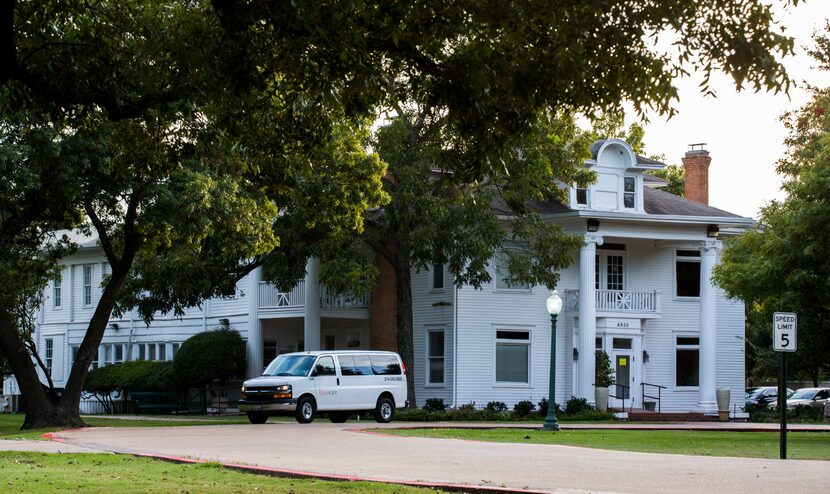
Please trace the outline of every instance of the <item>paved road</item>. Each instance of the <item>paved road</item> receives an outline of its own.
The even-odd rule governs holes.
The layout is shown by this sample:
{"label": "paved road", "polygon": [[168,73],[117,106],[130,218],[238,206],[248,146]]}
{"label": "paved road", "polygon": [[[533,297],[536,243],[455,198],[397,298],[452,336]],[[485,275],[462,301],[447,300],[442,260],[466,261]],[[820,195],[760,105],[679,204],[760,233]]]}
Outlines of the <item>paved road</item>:
{"label": "paved road", "polygon": [[309,425],[290,423],[270,423],[263,425],[237,425],[139,428],[97,428],[55,433],[55,439],[74,446],[117,452],[175,456],[237,464],[254,465],[278,470],[399,481],[414,481],[503,487],[551,492],[635,492],[639,493],[760,492],[827,492],[830,462],[794,460],[790,461],[617,452],[565,446],[529,444],[500,444],[458,440],[399,437],[358,431],[365,423],[335,424],[316,422]]}

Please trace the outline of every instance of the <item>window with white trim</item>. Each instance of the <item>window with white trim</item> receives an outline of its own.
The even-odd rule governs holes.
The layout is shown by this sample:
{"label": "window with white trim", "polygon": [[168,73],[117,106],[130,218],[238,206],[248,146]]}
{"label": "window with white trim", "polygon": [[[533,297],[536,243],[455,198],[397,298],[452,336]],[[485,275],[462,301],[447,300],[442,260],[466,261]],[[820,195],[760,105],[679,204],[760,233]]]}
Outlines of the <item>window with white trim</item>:
{"label": "window with white trim", "polygon": [[60,275],[55,277],[53,284],[53,309],[57,309],[61,308],[62,304],[62,288]]}
{"label": "window with white trim", "polygon": [[431,284],[431,290],[444,290],[444,263],[432,263]]}
{"label": "window with white trim", "polygon": [[577,206],[588,206],[588,188],[575,187],[575,198]]}
{"label": "window with white trim", "polygon": [[632,176],[625,176],[623,182],[624,186],[623,195],[623,204],[624,208],[634,209],[636,206],[636,178]]}
{"label": "window with white trim", "polygon": [[675,349],[676,359],[675,385],[678,387],[697,387],[699,383],[699,338],[690,336],[677,336]]}
{"label": "window with white trim", "polygon": [[92,306],[92,265],[83,265],[83,306]]}
{"label": "window with white trim", "polygon": [[443,384],[445,372],[445,331],[442,329],[436,329],[427,331],[427,384]]}
{"label": "window with white trim", "polygon": [[517,330],[497,330],[495,344],[496,350],[495,355],[496,383],[513,384],[529,384],[530,365],[530,332]]}
{"label": "window with white trim", "polygon": [[677,250],[675,261],[676,266],[675,273],[675,292],[677,297],[699,297],[701,277],[700,270],[700,252],[697,250]]}
{"label": "window with white trim", "polygon": [[53,363],[54,349],[54,340],[51,338],[44,338],[44,362],[46,370],[47,375],[51,376],[52,374]]}

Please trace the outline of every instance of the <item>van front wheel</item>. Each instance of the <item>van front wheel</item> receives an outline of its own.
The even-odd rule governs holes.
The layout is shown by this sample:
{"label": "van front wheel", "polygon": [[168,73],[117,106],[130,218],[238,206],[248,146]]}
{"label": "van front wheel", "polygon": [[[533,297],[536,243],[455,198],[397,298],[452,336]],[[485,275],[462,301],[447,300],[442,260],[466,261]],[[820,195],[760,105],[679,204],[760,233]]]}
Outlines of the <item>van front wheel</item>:
{"label": "van front wheel", "polygon": [[305,396],[298,399],[297,406],[295,413],[295,417],[298,422],[303,424],[312,422],[315,415],[315,406],[313,401],[309,396]]}
{"label": "van front wheel", "polygon": [[390,398],[386,397],[379,397],[374,414],[375,416],[375,420],[380,423],[390,423],[394,415],[395,407],[393,402]]}

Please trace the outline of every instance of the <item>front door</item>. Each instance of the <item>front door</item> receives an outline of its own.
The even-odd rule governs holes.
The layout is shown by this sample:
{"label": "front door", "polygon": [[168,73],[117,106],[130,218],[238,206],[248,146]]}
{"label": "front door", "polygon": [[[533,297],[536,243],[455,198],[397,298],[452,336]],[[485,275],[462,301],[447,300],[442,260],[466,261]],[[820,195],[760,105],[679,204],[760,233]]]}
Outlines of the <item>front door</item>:
{"label": "front door", "polygon": [[609,405],[614,408],[627,409],[640,406],[640,375],[641,363],[638,357],[639,353],[640,341],[639,337],[627,336],[612,336],[609,353],[615,373],[614,385],[609,390]]}

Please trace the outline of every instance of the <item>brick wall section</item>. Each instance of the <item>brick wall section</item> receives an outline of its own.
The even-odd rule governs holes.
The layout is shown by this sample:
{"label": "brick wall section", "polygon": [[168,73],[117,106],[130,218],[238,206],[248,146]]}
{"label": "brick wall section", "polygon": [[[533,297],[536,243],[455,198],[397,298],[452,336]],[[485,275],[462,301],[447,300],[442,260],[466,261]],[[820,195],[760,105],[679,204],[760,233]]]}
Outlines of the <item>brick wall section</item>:
{"label": "brick wall section", "polygon": [[396,277],[392,266],[384,257],[376,256],[375,265],[380,271],[374,288],[371,293],[370,306],[370,319],[371,349],[376,350],[397,351],[396,320]]}
{"label": "brick wall section", "polygon": [[708,206],[708,171],[711,160],[708,151],[702,150],[695,150],[693,151],[688,151],[682,159],[685,175],[685,197],[689,199]]}

